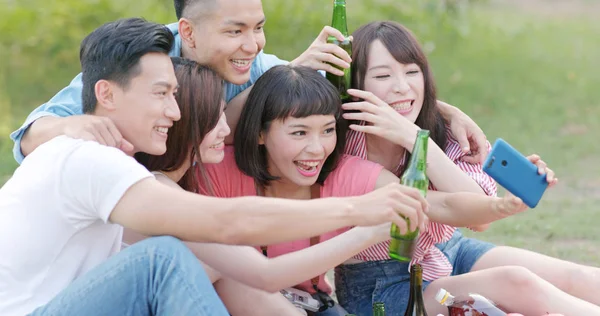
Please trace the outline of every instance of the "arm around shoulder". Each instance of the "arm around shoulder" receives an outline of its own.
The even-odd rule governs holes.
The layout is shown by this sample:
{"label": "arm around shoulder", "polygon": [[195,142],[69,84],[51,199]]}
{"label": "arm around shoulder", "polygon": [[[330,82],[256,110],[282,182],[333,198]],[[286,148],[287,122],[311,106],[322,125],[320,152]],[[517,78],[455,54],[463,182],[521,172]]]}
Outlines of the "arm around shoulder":
{"label": "arm around shoulder", "polygon": [[82,114],[82,107],[81,100],[82,88],[81,73],[71,81],[70,85],[64,88],[51,99],[47,103],[43,104],[30,113],[28,117],[22,126],[11,134],[11,138],[15,143],[15,150],[14,148],[15,159],[19,162],[36,148],[40,145],[57,136],[65,134],[61,129],[61,117]]}

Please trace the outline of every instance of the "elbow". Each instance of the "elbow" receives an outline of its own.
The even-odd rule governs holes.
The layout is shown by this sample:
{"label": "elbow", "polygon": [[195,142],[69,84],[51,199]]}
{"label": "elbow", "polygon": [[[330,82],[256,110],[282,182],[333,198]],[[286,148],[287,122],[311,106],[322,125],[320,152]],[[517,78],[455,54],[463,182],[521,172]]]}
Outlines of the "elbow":
{"label": "elbow", "polygon": [[264,272],[266,273],[261,273],[259,277],[259,283],[257,287],[259,289],[272,294],[275,293],[279,293],[279,291],[285,287],[274,277],[270,275],[269,271]]}
{"label": "elbow", "polygon": [[31,137],[28,137],[29,132],[28,134],[29,129],[28,129],[23,136],[20,141],[20,148],[21,152],[24,157],[28,156],[35,148],[35,145],[32,144],[30,140]]}
{"label": "elbow", "polygon": [[487,230],[489,228],[490,224],[488,223],[489,224],[485,224],[477,225],[469,227],[472,231],[477,232],[483,232]]}
{"label": "elbow", "polygon": [[237,220],[234,216],[223,216],[218,219],[215,228],[215,242],[224,244],[233,245],[252,245],[251,239],[252,231],[251,233],[252,228],[249,223],[238,218]]}
{"label": "elbow", "polygon": [[280,291],[282,287],[274,278],[269,276],[269,271],[262,271],[264,272],[255,273],[249,281],[248,279],[247,285],[254,288],[267,292],[272,294]]}
{"label": "elbow", "polygon": [[238,245],[243,244],[244,240],[243,233],[234,226],[237,226],[233,223],[224,223],[221,225],[216,225],[220,227],[216,229],[215,234],[216,234],[215,238],[215,242],[223,244],[234,245]]}

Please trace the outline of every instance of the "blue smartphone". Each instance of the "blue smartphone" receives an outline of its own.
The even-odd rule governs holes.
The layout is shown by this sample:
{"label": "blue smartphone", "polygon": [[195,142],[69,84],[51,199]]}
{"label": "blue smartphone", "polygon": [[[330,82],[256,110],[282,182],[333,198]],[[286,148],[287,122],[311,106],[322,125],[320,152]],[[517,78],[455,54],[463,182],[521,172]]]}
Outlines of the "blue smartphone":
{"label": "blue smartphone", "polygon": [[529,160],[500,137],[495,142],[483,166],[483,171],[492,177],[499,184],[514,195],[521,198],[525,204],[531,208],[535,208],[542,197],[548,185],[545,174],[538,174],[538,167],[532,164]]}

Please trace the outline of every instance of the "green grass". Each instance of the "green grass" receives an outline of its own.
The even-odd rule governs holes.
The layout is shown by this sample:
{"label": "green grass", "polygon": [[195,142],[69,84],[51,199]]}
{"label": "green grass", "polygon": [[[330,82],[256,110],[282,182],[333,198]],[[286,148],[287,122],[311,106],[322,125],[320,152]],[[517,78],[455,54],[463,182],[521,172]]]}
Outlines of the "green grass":
{"label": "green grass", "polygon": [[480,29],[472,29],[468,37],[456,39],[431,54],[439,85],[441,98],[459,106],[472,116],[486,132],[490,141],[502,137],[524,153],[539,153],[556,172],[561,182],[556,188],[547,192],[538,207],[523,214],[495,223],[486,233],[468,234],[497,243],[527,248],[562,258],[590,264],[600,264],[596,240],[597,206],[599,201],[600,167],[596,163],[600,157],[594,131],[599,130],[600,107],[598,107],[600,76],[596,70],[600,67],[600,41],[597,36],[600,25],[584,17],[562,17],[558,15],[535,16],[530,12],[522,13],[506,10],[490,10],[481,8],[471,13],[471,18]]}
{"label": "green grass", "polygon": [[[473,9],[460,21],[430,18],[426,13],[413,12],[414,8],[394,1],[373,0],[348,4],[350,28],[375,19],[396,19],[410,27],[426,46],[436,76],[440,99],[458,106],[475,119],[485,131],[490,141],[502,137],[522,152],[540,154],[557,173],[561,183],[554,189],[547,192],[538,207],[525,213],[493,224],[487,232],[466,234],[497,243],[521,247],[579,262],[600,265],[600,247],[596,245],[596,206],[600,200],[600,153],[594,133],[600,130],[600,109],[597,105],[600,98],[600,59],[600,25],[585,15],[546,14],[537,14],[535,10],[518,11],[510,7],[490,7],[484,3]],[[298,55],[314,38],[324,24],[330,22],[330,2],[318,0],[293,1],[263,0],[268,21],[266,30],[268,38],[267,52],[276,52],[280,57],[290,59]],[[33,107],[20,104],[37,104],[46,100],[71,80],[72,74],[55,79],[47,95],[36,95],[27,99],[14,97],[27,94],[32,87],[24,86],[11,88],[14,105],[10,131],[16,128]],[[17,166],[12,159],[12,144],[6,134],[0,140],[0,185]],[[156,19],[164,22],[165,13],[161,12]],[[71,72],[77,73],[76,63]],[[154,19],[150,12],[146,17]]]}

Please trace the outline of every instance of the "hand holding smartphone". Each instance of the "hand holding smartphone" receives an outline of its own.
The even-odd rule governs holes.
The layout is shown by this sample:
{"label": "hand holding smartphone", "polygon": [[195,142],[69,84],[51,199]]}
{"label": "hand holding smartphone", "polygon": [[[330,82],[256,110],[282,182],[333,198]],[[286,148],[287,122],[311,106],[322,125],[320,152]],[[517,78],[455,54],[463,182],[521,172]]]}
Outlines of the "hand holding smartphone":
{"label": "hand holding smartphone", "polygon": [[549,184],[546,178],[546,174],[538,174],[538,167],[531,162],[524,156],[502,139],[498,138],[494,144],[483,166],[483,170],[508,191],[522,200],[525,204],[531,208],[535,208],[542,197]]}

